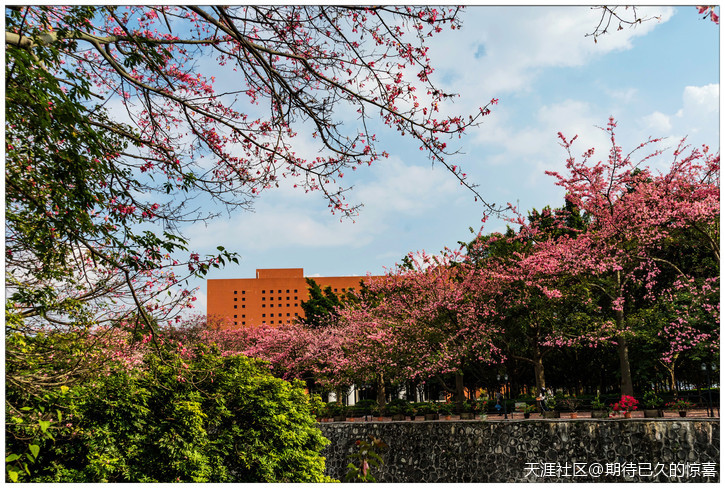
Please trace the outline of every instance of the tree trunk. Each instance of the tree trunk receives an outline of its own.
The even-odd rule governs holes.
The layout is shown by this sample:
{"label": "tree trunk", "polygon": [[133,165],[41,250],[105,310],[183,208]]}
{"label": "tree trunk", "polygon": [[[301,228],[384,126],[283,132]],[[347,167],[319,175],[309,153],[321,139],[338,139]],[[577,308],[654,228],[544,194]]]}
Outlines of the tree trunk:
{"label": "tree trunk", "polygon": [[543,361],[543,356],[540,349],[539,345],[535,343],[533,349],[533,360],[535,377],[536,387],[536,397],[542,388],[546,388],[545,379],[545,375]]}
{"label": "tree trunk", "polygon": [[377,380],[377,402],[380,409],[384,408],[386,403],[385,400],[385,385],[384,378],[382,373],[378,373],[376,380]]}
{"label": "tree trunk", "polygon": [[462,372],[457,372],[455,375],[456,402],[456,408],[459,413],[463,411],[463,404],[465,400],[464,385],[463,376]]}
{"label": "tree trunk", "polygon": [[[621,378],[621,394],[630,396],[634,395],[632,378],[630,368],[628,343],[625,337],[622,335],[617,338],[618,344],[618,350]],[[622,313],[619,311],[618,315]]]}
{"label": "tree trunk", "polygon": [[[617,337],[621,379],[621,394],[630,396],[634,395],[630,366],[628,343],[626,338],[622,332],[624,329],[624,313],[623,309],[624,305],[623,300],[620,304],[621,309],[615,311],[616,328],[621,335]],[[622,298],[622,290],[623,286],[621,276],[621,272],[617,270],[617,283],[618,295]]]}
{"label": "tree trunk", "polygon": [[661,360],[659,362],[662,367],[667,371],[669,379],[669,388],[671,392],[675,392],[676,390],[675,364],[679,354],[679,352],[674,354],[671,362],[667,363]]}

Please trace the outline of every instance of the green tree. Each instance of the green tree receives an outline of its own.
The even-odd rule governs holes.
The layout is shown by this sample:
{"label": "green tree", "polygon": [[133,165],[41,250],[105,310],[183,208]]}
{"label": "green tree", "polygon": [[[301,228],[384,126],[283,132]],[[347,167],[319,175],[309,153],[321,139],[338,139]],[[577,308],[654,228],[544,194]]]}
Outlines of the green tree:
{"label": "green tree", "polygon": [[41,397],[16,389],[8,389],[9,404],[39,412],[53,438],[30,437],[29,433],[35,428],[14,411],[6,411],[9,422],[6,438],[6,452],[22,454],[35,446],[36,458],[28,467],[30,481],[46,482],[324,482],[324,459],[318,454],[327,442],[316,427],[313,411],[320,403],[306,395],[300,383],[292,384],[272,376],[262,362],[239,356],[221,356],[214,347],[202,346],[186,348],[178,343],[167,343],[160,353],[147,354],[141,366],[130,370],[119,366],[108,367],[107,373],[81,382],[73,386],[53,389]]}
{"label": "green tree", "polygon": [[305,301],[301,301],[300,305],[305,315],[301,320],[304,325],[311,328],[323,327],[330,324],[337,317],[337,313],[336,309],[343,304],[343,300],[328,286],[322,289],[318,283],[312,278],[306,278],[308,289],[309,298]]}

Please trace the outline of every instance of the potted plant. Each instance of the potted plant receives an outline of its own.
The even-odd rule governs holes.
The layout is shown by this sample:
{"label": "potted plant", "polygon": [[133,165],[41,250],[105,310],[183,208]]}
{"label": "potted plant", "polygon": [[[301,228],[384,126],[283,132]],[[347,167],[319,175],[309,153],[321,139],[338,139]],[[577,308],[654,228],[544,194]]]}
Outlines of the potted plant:
{"label": "potted plant", "polygon": [[407,404],[406,400],[400,399],[395,399],[390,401],[386,407],[386,409],[391,416],[393,421],[401,421],[405,419],[405,408]]}
{"label": "potted plant", "polygon": [[443,415],[445,420],[451,420],[451,416],[453,408],[453,405],[449,403],[443,403],[438,406],[438,411],[439,415]]}
{"label": "potted plant", "polygon": [[421,405],[422,412],[424,415],[425,420],[439,420],[438,409],[438,405],[434,402],[426,402]]}
{"label": "potted plant", "polygon": [[[475,419],[476,412],[482,405],[480,401],[476,402],[475,400],[471,401],[466,400],[463,404],[463,409],[460,414],[460,420],[471,420]],[[485,405],[485,400],[482,404]]]}
{"label": "potted plant", "polygon": [[346,421],[346,407],[342,405],[334,403],[330,405],[330,411],[335,422]]}
{"label": "potted plant", "polygon": [[609,418],[609,411],[606,405],[598,395],[592,402],[591,407],[592,407],[592,411],[591,418]]}
{"label": "potted plant", "polygon": [[526,419],[530,418],[530,414],[535,412],[537,411],[537,407],[533,404],[527,404],[527,405],[523,407],[523,414],[525,419]]}
{"label": "potted plant", "polygon": [[577,408],[580,404],[580,400],[575,397],[577,396],[566,396],[562,401],[562,405],[570,411],[570,418],[574,419],[577,418]]}
{"label": "potted plant", "polygon": [[613,406],[613,411],[617,414],[622,413],[624,416],[624,418],[632,418],[632,412],[638,409],[639,402],[634,397],[626,395],[622,395],[619,402],[615,403]]}
{"label": "potted plant", "polygon": [[349,405],[344,408],[344,413],[346,417],[348,422],[354,422],[355,420],[356,414],[356,410],[354,406],[353,405]]}
{"label": "potted plant", "polygon": [[378,421],[383,421],[383,410],[376,402],[371,408],[371,413],[374,418]]}
{"label": "potted plant", "polygon": [[680,417],[686,417],[687,413],[687,410],[691,409],[695,406],[690,402],[680,398],[666,404],[666,407],[670,410],[674,411],[678,411]]}
{"label": "potted plant", "polygon": [[643,403],[645,407],[644,412],[645,418],[650,418],[663,417],[663,412],[659,407],[662,403],[662,399],[653,391],[649,391],[645,393],[643,399]]}
{"label": "potted plant", "polygon": [[415,405],[411,403],[407,403],[405,407],[405,415],[409,416],[410,420],[414,422],[416,415],[418,409],[417,409],[416,405]]}
{"label": "potted plant", "polygon": [[550,397],[545,400],[548,411],[543,411],[543,418],[560,418],[560,413],[558,409],[558,401],[554,398]]}

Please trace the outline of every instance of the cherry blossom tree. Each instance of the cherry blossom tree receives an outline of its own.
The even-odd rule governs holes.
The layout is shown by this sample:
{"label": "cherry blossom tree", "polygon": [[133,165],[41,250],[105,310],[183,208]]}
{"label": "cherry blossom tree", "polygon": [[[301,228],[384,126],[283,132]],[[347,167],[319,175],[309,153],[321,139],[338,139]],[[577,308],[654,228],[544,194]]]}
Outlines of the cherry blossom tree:
{"label": "cherry blossom tree", "polygon": [[[306,192],[319,191],[333,212],[353,217],[360,206],[346,202],[343,175],[375,163],[388,155],[370,128],[373,119],[417,143],[434,162],[445,167],[481,200],[473,185],[468,183],[448,139],[460,137],[468,127],[481,123],[496,99],[467,115],[442,115],[446,102],[456,96],[438,89],[431,78],[433,70],[425,42],[444,28],[459,28],[458,8],[410,7],[253,6],[231,7],[13,6],[6,8],[6,149],[7,214],[6,247],[9,324],[19,332],[50,321],[66,328],[84,316],[85,323],[134,320],[152,334],[159,323],[178,320],[178,312],[191,305],[193,294],[182,286],[185,279],[237,258],[222,248],[217,255],[202,256],[188,248],[182,225],[212,218],[221,210],[247,209],[260,194],[286,180]],[[294,142],[303,137],[317,144],[313,156],[297,150]]]}
{"label": "cherry blossom tree", "polygon": [[[628,341],[638,333],[625,320],[626,311],[633,306],[632,300],[641,287],[645,298],[654,300],[653,291],[663,270],[674,271],[683,283],[689,279],[688,271],[662,256],[660,251],[665,243],[684,229],[698,234],[715,258],[719,262],[719,154],[711,154],[708,147],[690,149],[682,142],[677,147],[667,170],[657,171],[645,166],[645,161],[650,164],[662,155],[661,150],[651,153],[639,160],[635,159],[635,152],[659,141],[650,139],[626,155],[615,141],[616,124],[611,118],[605,130],[610,138],[611,146],[606,161],[592,162],[594,149],[587,150],[579,161],[572,154],[572,144],[575,138],[568,140],[560,134],[562,145],[569,154],[566,176],[551,172],[567,193],[566,198],[589,216],[591,222],[586,231],[574,238],[565,237],[540,243],[539,250],[530,260],[530,266],[563,266],[573,275],[587,277],[588,285],[606,300],[614,321],[613,339],[618,349],[623,394],[633,394]],[[694,335],[687,332],[687,328],[671,324],[666,333],[674,340],[678,333],[688,336],[690,343],[715,339],[711,334]]]}
{"label": "cherry blossom tree", "polygon": [[[515,232],[510,226],[506,233],[479,234],[471,243],[466,244],[466,258],[477,268],[484,269],[497,280],[499,291],[495,302],[501,318],[500,333],[495,336],[495,343],[504,350],[507,358],[526,363],[532,366],[537,390],[546,387],[544,357],[563,349],[562,338],[577,340],[565,346],[580,345],[585,343],[584,337],[594,331],[591,321],[591,315],[596,313],[597,307],[588,292],[566,268],[556,261],[540,261],[535,259],[538,243],[564,236],[577,236],[587,225],[576,207],[568,203],[564,208],[555,210],[546,207],[540,212],[534,209],[529,214],[526,225]],[[593,347],[594,343],[591,338],[586,345]]]}
{"label": "cherry blossom tree", "polygon": [[[495,302],[497,287],[493,277],[467,264],[459,252],[448,251],[440,256],[430,256],[424,253],[413,255],[406,261],[411,267],[398,266],[385,276],[369,280],[368,287],[377,299],[372,303],[345,307],[340,312],[340,322],[351,329],[350,340],[355,340],[354,347],[348,347],[353,364],[367,365],[379,375],[386,375],[402,380],[419,381],[438,380],[448,390],[456,394],[457,402],[463,402],[463,370],[471,364],[499,362],[504,356],[491,340],[498,330]],[[444,384],[443,375],[454,374],[455,386]]]}

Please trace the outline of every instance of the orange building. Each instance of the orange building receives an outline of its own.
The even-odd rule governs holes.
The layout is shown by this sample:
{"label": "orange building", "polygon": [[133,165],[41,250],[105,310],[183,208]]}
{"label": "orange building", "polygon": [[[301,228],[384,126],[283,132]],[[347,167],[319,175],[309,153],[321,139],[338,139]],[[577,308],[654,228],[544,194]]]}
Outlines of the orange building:
{"label": "orange building", "polygon": [[[207,279],[207,316],[227,320],[231,326],[251,326],[264,324],[279,325],[293,322],[298,317],[305,316],[299,302],[308,300],[308,288],[302,268],[290,268],[286,269],[257,269],[255,279]],[[368,277],[312,277],[321,288],[331,287],[335,293],[341,294],[350,289],[359,289],[361,280]]]}

